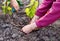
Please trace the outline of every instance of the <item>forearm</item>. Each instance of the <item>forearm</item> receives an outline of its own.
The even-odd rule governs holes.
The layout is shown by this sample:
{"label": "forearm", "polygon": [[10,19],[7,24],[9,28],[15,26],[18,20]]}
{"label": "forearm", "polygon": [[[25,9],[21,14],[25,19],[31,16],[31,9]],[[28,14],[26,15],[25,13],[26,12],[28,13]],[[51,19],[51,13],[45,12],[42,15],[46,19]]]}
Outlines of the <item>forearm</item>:
{"label": "forearm", "polygon": [[39,18],[39,17],[35,15],[32,19],[30,23],[32,23],[36,22]]}

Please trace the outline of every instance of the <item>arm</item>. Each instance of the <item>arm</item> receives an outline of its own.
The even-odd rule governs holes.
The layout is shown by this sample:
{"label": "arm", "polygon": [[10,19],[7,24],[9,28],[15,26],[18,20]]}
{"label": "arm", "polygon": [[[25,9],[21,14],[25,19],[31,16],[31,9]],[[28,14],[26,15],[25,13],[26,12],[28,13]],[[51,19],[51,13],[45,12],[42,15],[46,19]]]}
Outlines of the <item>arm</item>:
{"label": "arm", "polygon": [[45,14],[49,9],[51,6],[53,2],[52,0],[44,0],[42,4],[37,8],[36,14],[33,18],[31,22],[31,23],[36,22],[36,20],[40,19],[38,18],[41,17],[44,15],[45,15]]}
{"label": "arm", "polygon": [[56,0],[44,0],[41,5],[37,8],[36,15],[40,17],[42,17],[50,8],[53,2],[54,1]]}
{"label": "arm", "polygon": [[58,19],[60,18],[60,2],[54,2],[51,9],[50,10],[50,11],[37,21],[36,20],[36,25],[39,27],[44,27],[54,22]]}

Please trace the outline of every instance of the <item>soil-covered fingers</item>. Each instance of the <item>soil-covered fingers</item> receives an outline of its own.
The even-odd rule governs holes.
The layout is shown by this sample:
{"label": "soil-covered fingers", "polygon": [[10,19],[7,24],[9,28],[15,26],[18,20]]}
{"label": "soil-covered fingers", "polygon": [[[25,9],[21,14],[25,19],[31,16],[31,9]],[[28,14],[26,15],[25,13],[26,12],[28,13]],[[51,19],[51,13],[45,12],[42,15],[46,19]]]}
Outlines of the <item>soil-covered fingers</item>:
{"label": "soil-covered fingers", "polygon": [[37,30],[37,27],[35,23],[34,23],[27,25],[22,28],[22,30],[23,32],[28,34],[29,33],[33,31],[33,30]]}
{"label": "soil-covered fingers", "polygon": [[22,31],[27,34],[31,32],[32,32],[32,27],[31,29],[30,25],[27,25],[23,27],[22,30]]}

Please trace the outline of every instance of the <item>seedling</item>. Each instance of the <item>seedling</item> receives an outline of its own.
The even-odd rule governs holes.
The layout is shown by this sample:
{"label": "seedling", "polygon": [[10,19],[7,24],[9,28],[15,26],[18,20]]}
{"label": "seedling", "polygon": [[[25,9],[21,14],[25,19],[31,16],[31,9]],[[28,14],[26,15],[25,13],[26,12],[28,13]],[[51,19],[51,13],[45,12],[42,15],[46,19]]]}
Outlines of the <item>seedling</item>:
{"label": "seedling", "polygon": [[27,5],[27,8],[25,10],[27,16],[31,18],[33,18],[34,14],[35,16],[36,8],[37,8],[39,3],[38,0],[31,0],[29,5]]}
{"label": "seedling", "polygon": [[10,5],[10,0],[4,0],[2,8],[4,14],[7,14],[12,15],[12,9]]}
{"label": "seedling", "polygon": [[[2,8],[4,14],[7,14],[12,15],[12,13],[16,11],[15,8],[10,6],[10,0],[4,0]],[[23,4],[20,0],[16,0],[19,6],[23,6]]]}

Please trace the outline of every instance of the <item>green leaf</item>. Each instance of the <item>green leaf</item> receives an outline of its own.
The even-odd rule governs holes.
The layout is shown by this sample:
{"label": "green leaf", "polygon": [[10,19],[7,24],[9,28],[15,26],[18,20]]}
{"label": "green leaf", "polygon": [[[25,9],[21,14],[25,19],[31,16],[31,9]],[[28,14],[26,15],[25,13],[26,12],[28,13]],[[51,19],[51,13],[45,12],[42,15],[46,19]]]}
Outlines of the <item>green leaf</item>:
{"label": "green leaf", "polygon": [[10,0],[7,0],[9,1],[5,0],[7,1],[7,6],[6,7],[6,2],[3,2],[4,5],[2,6],[2,10],[4,14],[7,14],[12,15],[12,8],[10,6]]}
{"label": "green leaf", "polygon": [[[33,16],[35,15],[36,9],[38,5],[38,1],[35,1],[33,4],[35,5],[31,5],[32,6],[25,9],[26,15],[29,16],[30,18],[33,18]],[[30,4],[29,4],[30,5]]]}
{"label": "green leaf", "polygon": [[12,15],[12,13],[13,12],[9,11],[9,15]]}
{"label": "green leaf", "polygon": [[10,12],[12,9],[12,8],[8,6],[7,10],[8,9]]}

